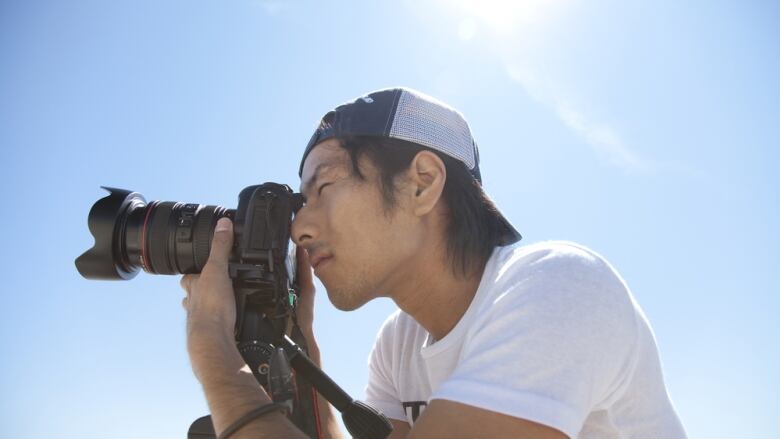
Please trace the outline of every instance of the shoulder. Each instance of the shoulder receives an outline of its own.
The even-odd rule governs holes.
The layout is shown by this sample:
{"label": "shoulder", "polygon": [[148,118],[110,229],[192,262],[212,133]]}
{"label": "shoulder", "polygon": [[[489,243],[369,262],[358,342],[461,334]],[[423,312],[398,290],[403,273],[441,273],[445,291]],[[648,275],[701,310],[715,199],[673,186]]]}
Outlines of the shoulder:
{"label": "shoulder", "polygon": [[605,258],[589,248],[572,242],[562,241],[545,241],[524,246],[516,245],[497,248],[491,258],[485,271],[486,279],[499,287],[512,288],[520,282],[532,283],[537,281],[561,283],[570,282],[585,286],[597,283],[604,287],[609,286],[619,289],[627,289],[623,280],[618,273]]}
{"label": "shoulder", "polygon": [[615,269],[601,255],[579,244],[562,241],[546,241],[523,246],[515,245],[496,249],[485,271],[483,280],[486,296],[479,314],[492,319],[498,312],[508,312],[550,318],[550,323],[564,326],[566,322],[617,327],[630,328],[634,326],[636,304],[627,285]]}
{"label": "shoulder", "polygon": [[501,275],[509,273],[513,270],[525,268],[552,267],[565,265],[572,266],[595,267],[599,266],[608,267],[608,262],[600,255],[594,251],[582,245],[567,241],[544,241],[525,245],[516,244],[509,246],[497,248],[490,259]]}

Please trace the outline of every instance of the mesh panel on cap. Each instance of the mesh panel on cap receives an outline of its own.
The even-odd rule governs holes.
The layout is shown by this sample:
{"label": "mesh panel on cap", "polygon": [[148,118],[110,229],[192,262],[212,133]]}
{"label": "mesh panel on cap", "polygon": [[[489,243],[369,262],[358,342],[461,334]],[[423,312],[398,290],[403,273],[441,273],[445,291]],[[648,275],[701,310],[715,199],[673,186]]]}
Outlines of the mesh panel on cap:
{"label": "mesh panel on cap", "polygon": [[474,169],[475,163],[473,140],[467,123],[457,111],[427,96],[417,95],[404,90],[401,95],[389,136],[420,144],[442,152],[464,162],[469,169]]}

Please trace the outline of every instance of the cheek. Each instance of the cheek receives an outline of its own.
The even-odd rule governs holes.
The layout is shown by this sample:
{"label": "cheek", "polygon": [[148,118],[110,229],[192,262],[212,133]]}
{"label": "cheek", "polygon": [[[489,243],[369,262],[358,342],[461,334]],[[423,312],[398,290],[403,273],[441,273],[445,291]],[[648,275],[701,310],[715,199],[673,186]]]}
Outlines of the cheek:
{"label": "cheek", "polygon": [[382,217],[381,205],[377,203],[376,197],[363,188],[348,185],[342,190],[334,191],[330,194],[331,198],[328,203],[328,216],[329,226],[340,235],[345,235],[364,238],[373,234],[381,227]]}
{"label": "cheek", "polygon": [[374,194],[354,193],[344,195],[339,199],[334,199],[328,214],[328,225],[330,232],[331,243],[340,251],[342,257],[353,263],[364,267],[368,266],[381,257],[387,245],[387,241],[392,238],[392,226],[383,215],[382,207],[374,197],[367,196]]}

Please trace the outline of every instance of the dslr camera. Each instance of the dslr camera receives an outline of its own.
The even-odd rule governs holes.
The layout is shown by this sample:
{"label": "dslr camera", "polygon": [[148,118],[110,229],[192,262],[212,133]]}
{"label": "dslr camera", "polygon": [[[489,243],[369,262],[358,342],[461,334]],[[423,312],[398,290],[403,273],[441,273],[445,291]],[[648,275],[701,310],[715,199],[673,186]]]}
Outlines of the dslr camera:
{"label": "dslr camera", "polygon": [[[234,223],[234,245],[229,258],[228,269],[235,293],[236,309],[235,337],[238,349],[256,379],[266,390],[274,401],[288,406],[288,418],[311,438],[321,437],[315,390],[341,412],[346,429],[357,439],[387,438],[393,427],[384,415],[362,402],[354,400],[306,356],[307,346],[296,320],[295,311],[297,296],[295,246],[290,245],[290,229],[293,216],[303,205],[303,196],[286,185],[271,182],[247,187],[240,192],[237,210],[219,206],[163,201],[146,202],[141,194],[121,189],[104,187],[110,194],[94,203],[88,217],[88,227],[95,239],[95,245],[75,260],[79,274],[88,279],[125,280],[133,278],[141,269],[152,274],[179,274],[200,273],[208,258],[216,223],[222,217],[229,217]],[[188,439],[216,438],[210,416],[204,416],[192,423],[188,432]]]}
{"label": "dslr camera", "polygon": [[89,213],[88,227],[95,239],[95,245],[76,259],[76,266],[80,274],[87,279],[126,280],[133,278],[141,269],[152,274],[179,274],[200,273],[209,256],[212,238],[218,219],[228,217],[234,222],[234,247],[231,252],[228,269],[234,286],[237,310],[236,334],[240,334],[243,310],[247,307],[276,310],[273,320],[283,319],[295,305],[295,246],[290,246],[290,227],[293,215],[303,205],[303,197],[283,184],[265,183],[247,187],[239,193],[238,209],[229,209],[219,206],[163,201],[146,202],[142,194],[121,189],[104,187],[110,194],[95,203]]}

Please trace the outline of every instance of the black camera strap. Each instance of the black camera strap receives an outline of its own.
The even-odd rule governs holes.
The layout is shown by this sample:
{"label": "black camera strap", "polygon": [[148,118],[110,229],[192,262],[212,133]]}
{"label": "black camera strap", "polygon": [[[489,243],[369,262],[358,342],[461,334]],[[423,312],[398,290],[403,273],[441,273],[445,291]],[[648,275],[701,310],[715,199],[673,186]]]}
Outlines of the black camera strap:
{"label": "black camera strap", "polygon": [[290,363],[299,376],[310,382],[318,392],[340,412],[345,426],[354,439],[386,439],[393,430],[392,425],[384,415],[370,406],[360,401],[353,400],[346,392],[309,359],[299,346],[294,343],[289,337],[285,336],[282,344],[287,353]]}

